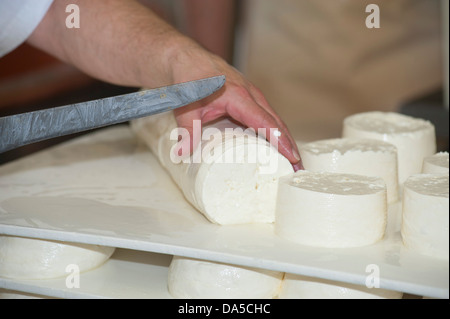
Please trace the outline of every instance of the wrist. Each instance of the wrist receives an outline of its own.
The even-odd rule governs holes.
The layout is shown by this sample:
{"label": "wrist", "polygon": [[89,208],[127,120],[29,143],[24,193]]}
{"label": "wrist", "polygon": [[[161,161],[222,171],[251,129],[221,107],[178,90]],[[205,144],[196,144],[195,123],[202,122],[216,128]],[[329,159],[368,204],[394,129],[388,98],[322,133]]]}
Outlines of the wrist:
{"label": "wrist", "polygon": [[174,45],[170,50],[167,61],[171,76],[172,83],[178,83],[206,78],[223,74],[224,73],[220,71],[224,69],[223,65],[225,62],[220,57],[211,53],[189,38],[185,38],[174,44]]}

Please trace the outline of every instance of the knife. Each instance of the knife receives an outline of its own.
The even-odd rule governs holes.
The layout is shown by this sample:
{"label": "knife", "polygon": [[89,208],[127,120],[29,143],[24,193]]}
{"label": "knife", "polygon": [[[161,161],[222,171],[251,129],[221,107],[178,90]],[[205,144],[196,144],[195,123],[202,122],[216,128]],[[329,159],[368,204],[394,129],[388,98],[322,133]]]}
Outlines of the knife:
{"label": "knife", "polygon": [[0,118],[0,153],[28,144],[48,139],[124,122],[134,119],[172,110],[202,99],[212,94],[221,88],[225,82],[225,76],[222,75],[189,82],[112,97],[74,104],[8,116]]}

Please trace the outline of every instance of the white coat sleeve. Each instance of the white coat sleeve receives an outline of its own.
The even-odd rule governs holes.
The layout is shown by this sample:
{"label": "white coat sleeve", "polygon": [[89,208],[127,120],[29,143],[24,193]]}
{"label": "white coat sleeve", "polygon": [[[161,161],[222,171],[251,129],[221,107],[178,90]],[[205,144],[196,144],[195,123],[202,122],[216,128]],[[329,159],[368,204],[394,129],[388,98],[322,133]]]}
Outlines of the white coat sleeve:
{"label": "white coat sleeve", "polygon": [[12,1],[8,0],[0,0],[0,57],[1,57],[9,53],[25,42],[44,17],[53,1],[54,0],[16,0]]}

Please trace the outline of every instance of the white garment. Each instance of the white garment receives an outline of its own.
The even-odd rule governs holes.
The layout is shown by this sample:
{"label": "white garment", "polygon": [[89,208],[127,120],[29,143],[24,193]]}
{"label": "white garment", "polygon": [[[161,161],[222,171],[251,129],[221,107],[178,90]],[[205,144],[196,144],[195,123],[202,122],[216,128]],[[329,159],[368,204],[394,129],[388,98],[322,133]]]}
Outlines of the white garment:
{"label": "white garment", "polygon": [[53,1],[54,0],[0,0],[0,57],[4,56],[15,49],[24,42],[25,42],[44,17]]}
{"label": "white garment", "polygon": [[[261,90],[273,108],[285,122],[295,139],[304,142],[340,137],[342,130],[342,123],[345,118],[356,113],[375,111],[393,112],[406,102],[436,91],[442,86],[443,75],[441,41],[440,2],[425,0],[397,0],[393,1],[375,0],[247,0],[248,7],[239,54],[239,68],[253,84]],[[380,29],[367,29],[365,22],[368,14],[365,7],[370,4],[378,4],[380,12]]]}

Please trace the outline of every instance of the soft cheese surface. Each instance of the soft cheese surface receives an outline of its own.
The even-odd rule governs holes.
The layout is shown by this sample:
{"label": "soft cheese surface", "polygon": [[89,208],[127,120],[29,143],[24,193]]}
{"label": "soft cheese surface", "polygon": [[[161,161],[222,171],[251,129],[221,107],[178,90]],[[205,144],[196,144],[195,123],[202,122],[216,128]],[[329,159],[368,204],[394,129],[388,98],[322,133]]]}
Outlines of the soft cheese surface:
{"label": "soft cheese surface", "polygon": [[[213,129],[221,134],[208,136],[202,141],[200,157],[194,157],[199,153],[195,153],[185,162],[175,164],[171,157],[175,141],[170,139],[170,132],[177,126],[173,113],[168,112],[147,118],[134,121],[132,127],[136,134],[141,137],[158,157],[161,163],[165,167],[188,201],[204,215],[209,221],[222,225],[252,223],[270,223],[274,222],[278,178],[293,172],[292,164],[264,139],[244,130],[235,123],[225,119],[203,127],[203,132]],[[230,134],[228,130],[234,130]]]}
{"label": "soft cheese surface", "polygon": [[403,201],[403,215],[401,232],[404,245],[408,248],[421,254],[448,260],[449,258],[449,176],[447,172],[446,174],[419,174],[411,176],[405,183]]}
{"label": "soft cheese surface", "polygon": [[421,172],[424,158],[436,153],[436,143],[435,128],[429,121],[391,112],[368,112],[356,114],[348,117],[344,120],[342,137],[364,138],[377,139],[393,144],[397,147],[398,155],[398,166],[399,184],[403,184],[406,179],[411,175],[416,174]]}
{"label": "soft cheese surface", "polygon": [[351,174],[320,172],[296,172],[298,173],[282,179],[282,181],[288,181],[291,186],[314,192],[339,195],[364,195],[380,193],[385,191],[386,187],[384,181],[376,177],[362,176]]}
{"label": "soft cheese surface", "polygon": [[447,152],[440,152],[430,156],[426,157],[424,160],[423,164],[422,173],[449,173],[449,153]]}
{"label": "soft cheese surface", "polygon": [[281,299],[401,299],[403,295],[401,292],[394,291],[377,288],[370,288],[363,286],[317,278],[313,278],[305,276],[286,273],[283,282],[281,291],[279,297]]}
{"label": "soft cheese surface", "polygon": [[376,242],[384,236],[386,226],[387,208],[386,187],[384,182],[381,178],[358,175],[324,172],[300,171],[280,179],[279,184],[275,228],[275,232],[280,236],[298,243],[311,246],[332,247],[352,247],[368,245]]}
{"label": "soft cheese surface", "polygon": [[361,113],[350,117],[345,120],[345,123],[363,131],[374,132],[382,134],[414,133],[418,131],[423,131],[428,130],[433,127],[430,122],[422,119],[416,118],[401,114],[392,112],[369,112],[365,113]]}
{"label": "soft cheese surface", "polygon": [[227,299],[231,298],[244,299],[271,299],[278,295],[284,273],[274,271],[244,267],[184,257],[174,256],[169,268],[168,279],[168,289],[172,296],[176,298],[193,299],[206,299],[210,298],[217,299]]}
{"label": "soft cheese surface", "polygon": [[357,138],[337,138],[333,139],[329,139],[312,142],[302,145],[301,148],[303,151],[318,155],[323,154],[327,154],[331,152],[338,152],[343,155],[348,152],[382,152],[395,153],[396,149],[394,145],[381,141],[373,139]]}
{"label": "soft cheese surface", "polygon": [[378,140],[358,138],[337,138],[317,141],[305,144],[300,146],[300,151],[305,169],[312,171],[326,171],[330,172],[354,174],[380,177],[385,181],[387,188],[388,203],[392,203],[397,201],[399,197],[398,182],[397,153],[397,148],[392,144]]}
{"label": "soft cheese surface", "polygon": [[44,279],[55,278],[69,275],[65,268],[70,265],[76,265],[81,272],[93,269],[103,264],[114,252],[116,248],[94,245],[78,244],[36,239],[8,236],[0,236],[0,277],[20,279]]}

